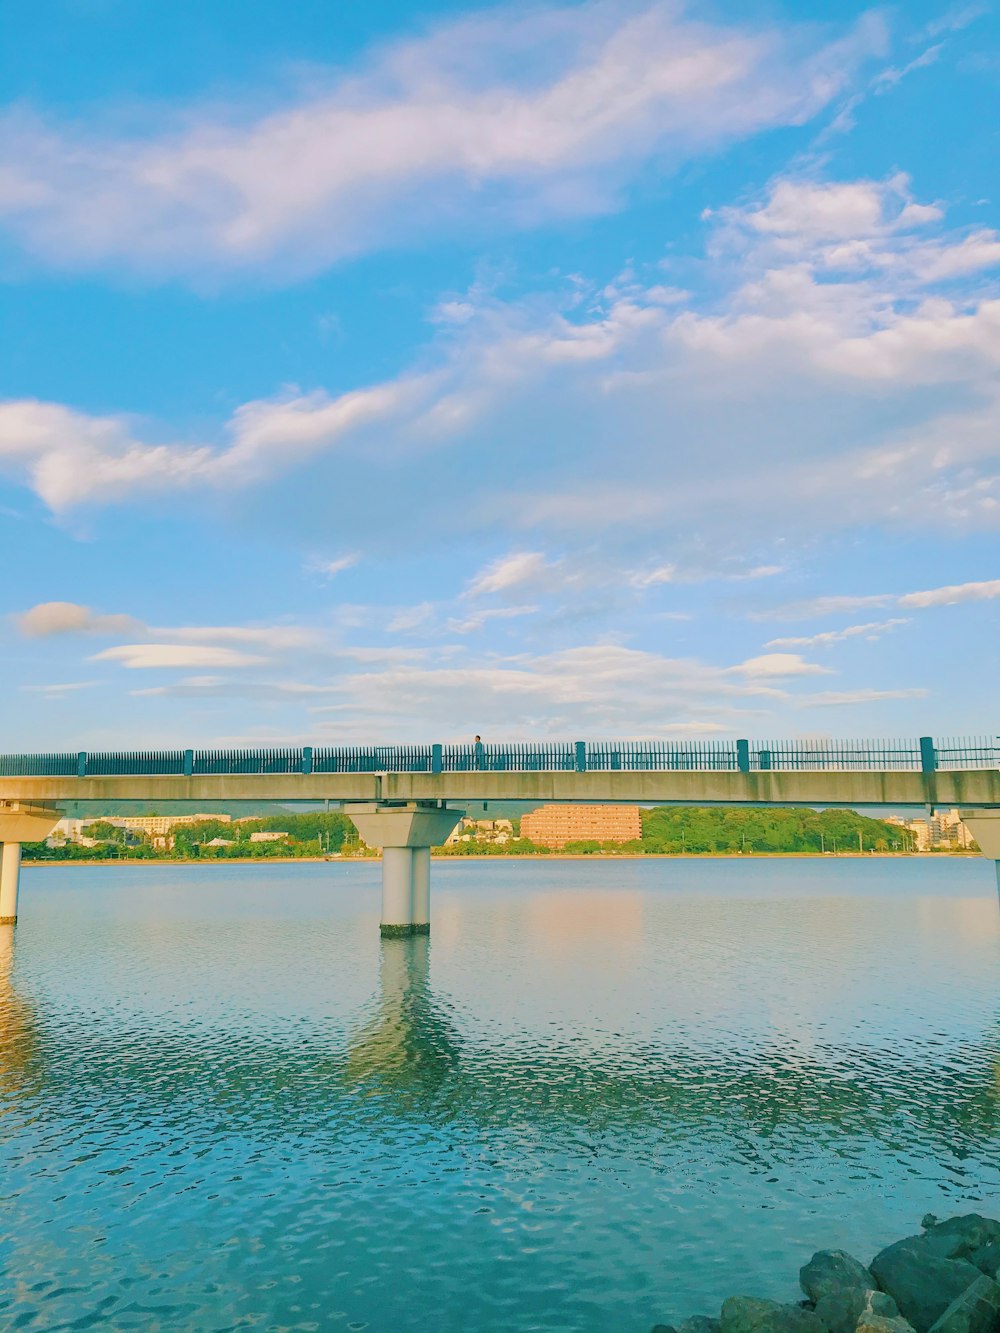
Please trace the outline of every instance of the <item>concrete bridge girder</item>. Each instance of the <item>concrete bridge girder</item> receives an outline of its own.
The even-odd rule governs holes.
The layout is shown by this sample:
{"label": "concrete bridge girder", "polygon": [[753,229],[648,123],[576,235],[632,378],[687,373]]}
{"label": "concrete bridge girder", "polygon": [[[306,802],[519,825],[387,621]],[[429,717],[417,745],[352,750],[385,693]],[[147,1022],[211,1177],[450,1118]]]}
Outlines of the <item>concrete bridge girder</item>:
{"label": "concrete bridge girder", "polygon": [[993,860],[996,869],[998,890],[1000,893],[1000,808],[990,809],[960,810],[961,818],[978,845],[983,856]]}
{"label": "concrete bridge girder", "polygon": [[980,769],[923,773],[912,771],[770,771],[749,773],[699,770],[574,772],[562,771],[469,771],[452,773],[294,774],[165,775],[69,776],[0,776],[0,801],[59,804],[63,802],[100,802],[141,799],[148,802],[264,800],[283,802],[328,800],[361,804],[412,803],[429,808],[447,801],[486,801],[662,803],[696,804],[737,803],[821,806],[1000,807],[1000,770]]}

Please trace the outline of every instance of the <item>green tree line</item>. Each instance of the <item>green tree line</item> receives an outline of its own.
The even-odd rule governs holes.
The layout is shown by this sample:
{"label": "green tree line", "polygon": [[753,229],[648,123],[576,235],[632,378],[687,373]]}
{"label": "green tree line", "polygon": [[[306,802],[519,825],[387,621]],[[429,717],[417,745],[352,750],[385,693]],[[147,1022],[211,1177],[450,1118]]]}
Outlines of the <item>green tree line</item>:
{"label": "green tree line", "polygon": [[[574,842],[561,849],[567,853],[624,852],[638,854],[687,854],[906,851],[913,849],[913,836],[901,827],[848,810],[823,810],[777,807],[662,807],[641,811],[642,838],[624,844],[585,840]],[[157,848],[149,839],[100,820],[86,830],[99,844],[91,849],[68,842],[64,847],[50,847],[44,843],[24,844],[26,859],[83,861],[112,857],[136,859],[209,859],[303,857],[364,852],[349,817],[341,813],[310,812],[267,816],[235,823],[212,819],[175,827],[173,848]],[[555,850],[521,838],[501,845],[476,836],[443,849],[451,856],[489,855],[498,856],[545,854]],[[253,843],[249,836],[256,831],[288,832],[288,839]],[[214,847],[206,845],[218,837],[232,845]]]}

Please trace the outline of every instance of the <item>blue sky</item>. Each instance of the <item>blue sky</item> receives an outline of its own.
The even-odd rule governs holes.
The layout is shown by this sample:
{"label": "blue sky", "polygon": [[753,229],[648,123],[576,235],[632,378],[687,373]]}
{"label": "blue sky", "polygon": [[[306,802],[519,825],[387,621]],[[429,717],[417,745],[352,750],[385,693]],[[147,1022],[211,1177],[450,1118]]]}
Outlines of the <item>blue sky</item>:
{"label": "blue sky", "polygon": [[1000,20],[988,5],[755,4],[590,3],[570,5],[163,3],[141,0],[11,0],[0,67],[0,273],[5,313],[0,362],[3,749],[550,736],[748,737],[991,733],[995,720],[1000,500],[1000,218]]}

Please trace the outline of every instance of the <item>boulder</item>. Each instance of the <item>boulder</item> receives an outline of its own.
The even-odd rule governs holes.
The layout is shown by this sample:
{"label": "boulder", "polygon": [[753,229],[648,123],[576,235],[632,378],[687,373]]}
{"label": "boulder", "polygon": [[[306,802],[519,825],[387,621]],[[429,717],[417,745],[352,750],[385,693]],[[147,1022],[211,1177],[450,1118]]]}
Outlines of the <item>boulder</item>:
{"label": "boulder", "polygon": [[722,1333],[719,1319],[699,1315],[690,1317],[681,1322],[677,1329],[677,1333]]}
{"label": "boulder", "polygon": [[896,1318],[900,1314],[892,1297],[882,1291],[853,1287],[845,1287],[828,1293],[817,1300],[815,1311],[830,1333],[855,1333],[861,1319],[873,1316]]}
{"label": "boulder", "polygon": [[800,1269],[800,1283],[803,1290],[813,1302],[817,1302],[825,1296],[842,1289],[849,1288],[868,1290],[875,1288],[877,1284],[871,1272],[855,1258],[842,1250],[823,1250],[814,1254],[810,1261]]}
{"label": "boulder", "polygon": [[872,1261],[871,1268],[880,1288],[893,1297],[901,1314],[918,1333],[926,1333],[956,1299],[982,1275],[968,1260],[942,1257],[928,1244],[932,1231],[925,1235],[907,1238],[885,1249]]}
{"label": "boulder", "polygon": [[934,1254],[946,1259],[967,1259],[978,1250],[991,1245],[1000,1245],[1000,1223],[977,1214],[973,1213],[937,1222],[926,1227],[925,1234],[918,1239]]}
{"label": "boulder", "polygon": [[825,1326],[813,1311],[794,1305],[784,1305],[765,1299],[742,1296],[728,1298],[723,1305],[720,1322],[720,1333],[826,1333]]}
{"label": "boulder", "polygon": [[857,1326],[857,1333],[915,1333],[911,1325],[900,1316],[890,1317],[876,1314],[862,1315]]}
{"label": "boulder", "polygon": [[932,1327],[931,1333],[995,1333],[1000,1327],[1000,1285],[985,1275],[980,1277],[965,1290],[947,1309]]}
{"label": "boulder", "polygon": [[652,1327],[651,1333],[677,1333],[677,1330],[673,1326],[658,1324]]}
{"label": "boulder", "polygon": [[969,1261],[988,1277],[996,1279],[1000,1270],[1000,1241],[992,1241],[967,1255]]}

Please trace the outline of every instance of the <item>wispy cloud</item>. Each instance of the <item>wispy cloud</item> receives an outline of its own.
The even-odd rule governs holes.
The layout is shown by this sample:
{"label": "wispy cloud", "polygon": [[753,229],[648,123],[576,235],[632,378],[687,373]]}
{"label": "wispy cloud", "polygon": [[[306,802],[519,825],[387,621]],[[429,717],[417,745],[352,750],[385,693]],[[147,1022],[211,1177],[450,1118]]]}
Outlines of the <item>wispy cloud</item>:
{"label": "wispy cloud", "polygon": [[360,562],[360,554],[355,552],[333,558],[313,557],[308,560],[305,567],[307,572],[318,575],[326,579],[331,579],[350,568],[354,567]]}
{"label": "wispy cloud", "polygon": [[26,684],[20,686],[20,690],[27,693],[36,693],[55,701],[67,698],[82,690],[93,688],[102,682],[92,680],[74,682],[58,682],[46,684]]}
{"label": "wispy cloud", "polygon": [[[827,595],[788,604],[766,611],[754,613],[753,619],[808,619],[830,614],[852,612],[862,608],[893,605],[908,609],[926,609],[1000,598],[1000,579],[996,580],[976,581],[899,594],[894,593]],[[834,633],[840,638],[864,632],[871,628],[886,628],[906,622],[899,620],[890,620],[879,626],[858,626]],[[774,640],[771,644],[796,645],[814,644],[824,641],[824,635],[807,638]]]}
{"label": "wispy cloud", "polygon": [[558,562],[551,562],[544,553],[537,551],[514,552],[490,563],[470,580],[466,592],[467,597],[474,598],[501,593],[549,582],[559,567]]}
{"label": "wispy cloud", "polygon": [[143,643],[122,645],[106,649],[92,656],[90,660],[116,662],[128,669],[150,670],[154,669],[241,668],[259,665],[267,660],[263,657],[223,647],[159,643]]}
{"label": "wispy cloud", "polygon": [[867,640],[874,641],[890,630],[898,626],[909,623],[908,618],[894,618],[886,620],[853,625],[839,630],[826,631],[808,636],[786,637],[772,639],[764,646],[780,648],[827,646],[857,637],[863,637]]}
{"label": "wispy cloud", "polygon": [[924,688],[905,688],[890,690],[866,689],[824,692],[800,697],[797,701],[798,707],[844,707],[870,703],[883,703],[889,701],[918,699],[928,697],[929,691]]}
{"label": "wispy cloud", "polygon": [[899,599],[899,605],[905,607],[922,608],[954,605],[962,602],[988,600],[1000,597],[1000,579],[952,585],[904,594]]}
{"label": "wispy cloud", "polygon": [[770,127],[806,122],[849,84],[861,62],[886,47],[884,22],[874,12],[824,46],[810,28],[727,26],[687,18],[676,5],[655,2],[642,8],[598,3],[466,16],[421,38],[387,48],[353,71],[312,81],[309,92],[261,115],[245,105],[225,112],[183,108],[171,126],[155,136],[111,135],[80,124],[63,127],[23,108],[10,111],[0,126],[0,168],[5,182],[3,215],[27,251],[59,265],[129,264],[142,269],[201,273],[280,262],[297,271],[423,234],[433,227],[483,212],[522,227],[561,216],[605,212],[644,161],[656,154],[660,170]]}

